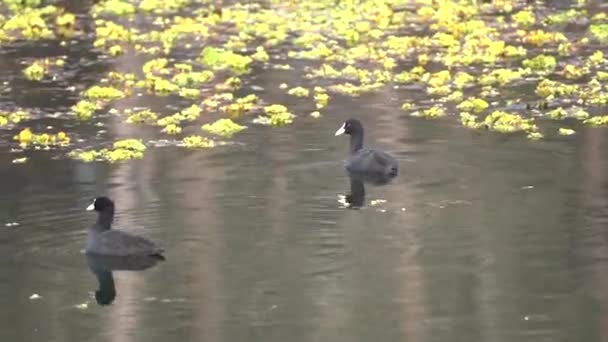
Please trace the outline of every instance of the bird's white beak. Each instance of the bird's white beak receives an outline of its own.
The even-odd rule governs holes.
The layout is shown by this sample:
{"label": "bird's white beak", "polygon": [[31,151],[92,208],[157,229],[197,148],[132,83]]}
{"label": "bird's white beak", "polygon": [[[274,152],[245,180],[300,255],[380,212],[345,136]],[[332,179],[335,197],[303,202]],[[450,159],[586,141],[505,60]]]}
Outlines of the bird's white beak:
{"label": "bird's white beak", "polygon": [[95,206],[95,202],[91,203],[86,209],[86,211],[93,211]]}
{"label": "bird's white beak", "polygon": [[345,133],[345,124],[344,124],[335,132],[335,136],[337,136],[341,135]]}

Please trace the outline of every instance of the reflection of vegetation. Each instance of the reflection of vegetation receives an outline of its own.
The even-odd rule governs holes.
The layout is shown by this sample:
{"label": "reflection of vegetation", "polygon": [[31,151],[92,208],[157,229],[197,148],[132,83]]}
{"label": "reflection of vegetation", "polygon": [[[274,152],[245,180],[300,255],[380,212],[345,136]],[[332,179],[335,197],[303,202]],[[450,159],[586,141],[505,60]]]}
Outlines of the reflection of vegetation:
{"label": "reflection of vegetation", "polygon": [[[175,144],[186,147],[212,147],[220,144],[201,136],[181,136],[188,126],[200,126],[206,113],[222,116],[219,120],[203,125],[203,133],[231,138],[251,123],[278,127],[292,123],[296,118],[323,117],[318,111],[328,106],[335,94],[354,96],[406,86],[422,90],[429,101],[424,105],[407,102],[400,107],[414,117],[453,119],[457,113],[463,126],[501,133],[524,132],[531,139],[542,138],[543,120],[573,118],[594,126],[605,124],[603,117],[591,117],[589,107],[608,105],[606,59],[603,52],[589,46],[608,41],[608,17],[605,13],[593,14],[584,6],[546,14],[509,0],[495,1],[491,4],[448,0],[402,0],[324,1],[298,0],[287,2],[274,1],[264,6],[253,3],[226,4],[221,9],[210,3],[191,0],[105,0],[96,3],[90,12],[94,18],[94,46],[109,59],[136,56],[142,62],[129,73],[111,72],[97,84],[86,88],[70,112],[85,123],[108,111],[128,123],[153,127],[159,134],[176,136]],[[85,39],[81,18],[51,5],[44,6],[39,0],[3,0],[6,15],[0,17],[0,42],[52,39],[66,45],[71,40]],[[298,97],[308,106],[302,115],[281,104],[265,101],[264,93],[246,94],[256,83],[249,75],[252,70],[277,69],[303,76],[307,84],[277,84],[284,94]],[[139,108],[110,111],[109,105],[136,96],[167,97],[167,101],[179,99],[181,107],[171,113]],[[65,59],[42,58],[28,61],[22,77],[32,80],[54,81],[62,78],[61,71],[52,70]],[[116,161],[141,157],[145,149],[115,148],[110,149],[76,150],[71,156],[79,159]],[[522,85],[529,86],[536,91],[519,100],[504,90]],[[7,114],[0,113],[0,126],[28,125]],[[581,35],[571,35],[563,29],[565,24],[585,25]],[[295,60],[312,60],[304,69]],[[531,101],[527,106],[512,106],[523,101]],[[558,134],[571,133],[565,127]]]}

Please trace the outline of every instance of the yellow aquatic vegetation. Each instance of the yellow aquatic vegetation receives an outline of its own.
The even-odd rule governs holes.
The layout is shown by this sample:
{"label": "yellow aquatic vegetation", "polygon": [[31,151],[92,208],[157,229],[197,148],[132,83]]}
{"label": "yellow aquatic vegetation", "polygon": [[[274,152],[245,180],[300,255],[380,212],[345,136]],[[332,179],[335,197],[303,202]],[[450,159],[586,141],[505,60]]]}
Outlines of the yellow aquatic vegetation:
{"label": "yellow aquatic vegetation", "polygon": [[583,123],[584,123],[590,126],[596,126],[594,127],[600,126],[604,126],[608,125],[608,115],[604,115],[602,116],[598,116],[592,117],[583,121]]}
{"label": "yellow aquatic vegetation", "polygon": [[441,107],[437,106],[434,106],[429,108],[422,111],[415,111],[409,114],[412,116],[428,118],[430,119],[442,117],[446,115],[445,109]]}
{"label": "yellow aquatic vegetation", "polygon": [[110,150],[106,148],[98,150],[74,150],[68,153],[69,157],[86,162],[99,161],[106,161],[112,163],[133,159],[139,159],[143,158],[146,146],[140,139],[126,139],[114,142],[113,146]]}
{"label": "yellow aquatic vegetation", "polygon": [[205,47],[201,53],[200,60],[203,64],[215,70],[228,69],[237,74],[242,74],[249,71],[249,66],[253,60],[250,57],[241,55],[224,49],[211,47]]}
{"label": "yellow aquatic vegetation", "polygon": [[45,76],[47,72],[43,61],[34,61],[33,63],[24,69],[23,68],[23,73],[28,80],[34,81],[38,81],[42,80]]}
{"label": "yellow aquatic vegetation", "polygon": [[[234,102],[220,107],[221,111],[235,117],[249,112],[254,109],[259,100],[256,94],[250,94],[246,96],[241,98],[237,98]],[[212,101],[212,99],[208,99],[203,102],[203,104],[209,105],[209,101]]]}
{"label": "yellow aquatic vegetation", "polygon": [[146,110],[141,110],[133,113],[128,116],[125,122],[133,124],[146,123],[151,124],[156,122],[158,118],[158,114],[148,109],[144,109]]}
{"label": "yellow aquatic vegetation", "polygon": [[124,92],[112,87],[94,86],[84,91],[84,96],[90,99],[97,100],[111,100],[118,99],[126,97],[125,96]]}
{"label": "yellow aquatic vegetation", "polygon": [[532,132],[536,132],[538,129],[534,123],[534,119],[532,118],[527,119],[518,114],[509,113],[501,111],[495,111],[484,118],[483,123],[488,129],[502,133],[511,133],[521,131]]}
{"label": "yellow aquatic vegetation", "polygon": [[575,134],[576,132],[575,130],[566,128],[559,128],[558,130],[558,134],[561,135],[566,136]]}
{"label": "yellow aquatic vegetation", "polygon": [[78,119],[84,121],[91,119],[92,116],[96,110],[100,109],[100,105],[96,102],[92,102],[87,100],[81,100],[71,107],[75,114]]}
{"label": "yellow aquatic vegetation", "polygon": [[47,24],[45,18],[57,12],[57,8],[53,6],[46,6],[46,7],[34,9],[29,9],[16,13],[3,23],[2,28],[4,34],[0,36],[4,40],[12,40],[20,38],[31,40],[51,39],[55,36]]}
{"label": "yellow aquatic vegetation", "polygon": [[26,148],[32,146],[37,149],[48,149],[52,147],[59,147],[68,146],[70,143],[70,139],[65,132],[60,132],[56,134],[42,133],[38,134],[33,132],[28,128],[24,128],[13,139],[19,142],[19,144],[22,148]]}
{"label": "yellow aquatic vegetation", "polygon": [[11,124],[17,124],[21,122],[30,118],[30,114],[28,112],[21,110],[17,110],[19,111],[11,112],[0,112],[0,127]]}
{"label": "yellow aquatic vegetation", "polygon": [[221,136],[231,138],[233,134],[247,128],[246,126],[241,125],[237,124],[230,119],[220,119],[210,124],[206,124],[201,127],[202,130]]}
{"label": "yellow aquatic vegetation", "polygon": [[170,135],[176,135],[181,133],[182,132],[182,128],[179,126],[175,124],[167,124],[161,131],[163,132]]}
{"label": "yellow aquatic vegetation", "polygon": [[457,108],[466,112],[482,113],[480,112],[482,112],[489,107],[489,105],[485,100],[478,98],[470,98],[458,104]]}
{"label": "yellow aquatic vegetation", "polygon": [[288,90],[288,94],[291,95],[299,97],[307,97],[310,95],[310,91],[308,89],[301,87],[295,87]]}
{"label": "yellow aquatic vegetation", "polygon": [[293,122],[294,115],[288,111],[287,107],[277,104],[272,104],[274,105],[265,106],[264,109],[266,116],[259,116],[252,122],[260,124],[274,126],[281,126],[289,124]]}

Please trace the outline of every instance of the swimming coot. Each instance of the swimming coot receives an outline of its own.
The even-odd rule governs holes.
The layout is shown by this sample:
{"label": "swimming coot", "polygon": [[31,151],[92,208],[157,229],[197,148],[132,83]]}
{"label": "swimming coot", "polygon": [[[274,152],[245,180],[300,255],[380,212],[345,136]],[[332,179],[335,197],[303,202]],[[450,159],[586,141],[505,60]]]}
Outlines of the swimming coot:
{"label": "swimming coot", "polygon": [[162,255],[163,250],[154,243],[148,239],[112,229],[111,225],[114,217],[114,205],[113,201],[106,197],[98,197],[94,201],[87,209],[88,212],[94,210],[98,212],[98,217],[96,223],[92,225],[89,229],[86,243],[85,252],[91,254],[114,256],[150,256],[165,259]]}
{"label": "swimming coot", "polygon": [[346,162],[346,168],[350,173],[361,176],[380,177],[395,177],[398,173],[398,163],[392,156],[385,152],[381,151],[363,148],[364,130],[360,121],[355,119],[349,119],[336,131],[335,135],[338,136],[344,134],[350,135],[350,155]]}

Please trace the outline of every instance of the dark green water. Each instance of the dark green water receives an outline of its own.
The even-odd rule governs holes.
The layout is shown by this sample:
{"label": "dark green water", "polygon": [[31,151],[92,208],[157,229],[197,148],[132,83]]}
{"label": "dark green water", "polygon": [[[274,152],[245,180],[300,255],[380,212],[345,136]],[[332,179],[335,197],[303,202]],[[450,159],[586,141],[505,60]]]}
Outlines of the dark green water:
{"label": "dark green water", "polygon": [[[112,166],[50,159],[45,153],[22,165],[10,165],[10,155],[2,154],[0,222],[18,222],[20,226],[0,228],[0,334],[2,341],[114,341],[165,341],[171,338],[196,341],[350,341],[354,340],[481,341],[599,341],[604,339],[608,253],[605,226],[608,219],[604,130],[583,131],[573,142],[551,141],[537,142],[476,134],[448,124],[410,119],[389,111],[379,116],[345,102],[332,118],[275,130],[252,128],[238,138],[243,145],[193,152],[172,147],[151,149],[143,160]],[[162,241],[168,260],[144,272],[113,272],[117,295],[112,306],[98,306],[90,294],[99,287],[81,252],[87,227],[95,218],[83,210],[92,197],[103,192],[115,198],[118,208],[117,227]],[[366,207],[360,210],[343,209],[337,198],[349,192],[349,182],[340,165],[347,142],[332,135],[337,123],[351,114],[365,119],[371,139],[399,155],[402,173],[392,185],[366,188]],[[74,307],[88,301],[87,310]],[[28,299],[34,292],[43,298]],[[371,206],[371,200],[387,200]],[[370,104],[382,99],[368,98]]]}
{"label": "dark green water", "polygon": [[[31,152],[26,164],[12,164],[9,142],[17,130],[0,132],[0,341],[284,341],[533,341],[605,341],[608,316],[608,174],[606,129],[578,127],[576,137],[530,141],[521,136],[507,136],[463,129],[455,119],[430,121],[409,117],[398,108],[405,100],[425,102],[424,94],[407,94],[389,87],[381,92],[356,98],[334,96],[322,119],[297,119],[293,125],[274,129],[253,125],[235,137],[236,144],[197,152],[171,146],[150,148],[143,159],[114,165],[78,162],[62,158],[59,152]],[[16,58],[44,55],[67,54],[75,61],[67,82],[85,89],[110,69],[129,69],[131,61],[126,57],[113,66],[99,60],[86,41],[65,51],[52,44],[13,47],[0,52],[0,80],[12,84],[3,90],[3,106],[35,108],[42,114],[32,122],[35,127],[62,126],[83,136],[94,136],[98,128],[43,114],[65,111],[76,102],[78,95],[65,92],[63,84],[33,85],[16,80],[21,69]],[[141,272],[117,271],[96,277],[82,252],[87,227],[94,221],[94,215],[83,210],[98,194],[108,194],[117,204],[116,228],[150,237],[164,245],[167,260]],[[332,134],[349,117],[361,118],[367,128],[367,143],[389,150],[400,160],[401,174],[392,184],[380,187],[366,185],[363,209],[346,209],[339,199],[352,189],[342,166],[349,142]],[[266,89],[265,98],[287,103],[294,112],[308,110],[275,86],[293,76],[279,71],[255,70],[251,82]],[[98,141],[134,136],[154,139],[156,133],[124,124],[119,117],[107,117]],[[184,104],[133,98],[127,106],[179,107]],[[97,305],[94,293],[102,287],[106,295],[111,280],[115,294],[112,305]]]}

